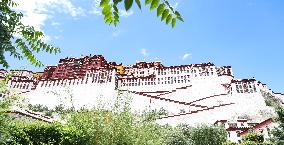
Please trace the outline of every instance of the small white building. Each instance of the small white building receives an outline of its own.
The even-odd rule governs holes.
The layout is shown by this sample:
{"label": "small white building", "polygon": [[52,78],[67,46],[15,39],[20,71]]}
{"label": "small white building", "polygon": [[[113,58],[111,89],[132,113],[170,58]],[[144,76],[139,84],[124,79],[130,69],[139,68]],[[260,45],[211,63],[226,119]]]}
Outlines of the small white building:
{"label": "small white building", "polygon": [[228,140],[232,141],[233,142],[241,143],[241,138],[247,134],[251,131],[259,133],[263,135],[264,137],[264,139],[268,139],[270,136],[271,131],[275,124],[273,122],[272,117],[261,122],[248,122],[248,120],[246,119],[239,119],[235,122],[233,122],[226,120],[218,120],[213,124],[216,125],[220,125],[224,126],[228,134]]}

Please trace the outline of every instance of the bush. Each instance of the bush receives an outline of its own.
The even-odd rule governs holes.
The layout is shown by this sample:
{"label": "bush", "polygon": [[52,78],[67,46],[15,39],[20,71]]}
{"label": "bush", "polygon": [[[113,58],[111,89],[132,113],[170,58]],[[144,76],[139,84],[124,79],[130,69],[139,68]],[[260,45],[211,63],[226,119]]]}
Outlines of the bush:
{"label": "bush", "polygon": [[266,141],[261,144],[263,145],[274,145],[274,143],[267,141]]}
{"label": "bush", "polygon": [[104,110],[100,110],[84,111],[74,113],[68,121],[67,126],[74,128],[87,136],[88,140],[86,144],[120,144],[161,144],[162,142],[163,133],[165,129],[161,126],[152,121],[146,121],[142,118],[132,113],[127,109],[121,112],[112,112]]}
{"label": "bush", "polygon": [[242,144],[243,145],[260,145],[260,144],[253,141],[247,141]]}
{"label": "bush", "polygon": [[283,106],[281,106],[280,104],[275,106],[275,110],[277,114],[277,116],[276,120],[279,125],[280,126],[278,126],[272,130],[272,141],[277,145],[283,145],[284,143],[284,110]]}
{"label": "bush", "polygon": [[225,129],[221,127],[212,126],[202,125],[200,127],[194,128],[190,135],[192,140],[194,144],[195,145],[220,145],[225,142],[226,142],[227,138],[227,133]]}
{"label": "bush", "polygon": [[222,144],[223,145],[238,145],[238,143],[229,141],[227,141]]}
{"label": "bush", "polygon": [[67,145],[85,145],[85,144],[88,139],[79,131],[73,128],[55,123],[50,124],[41,122],[35,122],[29,123],[18,121],[14,121],[12,125],[10,127],[10,132],[11,138],[4,143],[6,144],[15,145],[27,145],[31,144],[38,145],[44,144]]}
{"label": "bush", "polygon": [[162,144],[169,145],[188,145],[192,144],[192,142],[190,138],[191,137],[186,136],[182,131],[180,128],[176,128],[174,129],[170,129],[167,134],[166,134],[164,138],[164,143]]}
{"label": "bush", "polygon": [[24,132],[23,128],[20,127],[20,125],[16,125],[18,126],[10,126],[8,127],[10,132],[9,132],[10,137],[9,139],[4,141],[3,144],[14,145],[27,145],[33,143],[30,140],[29,136]]}
{"label": "bush", "polygon": [[242,137],[243,144],[244,143],[248,143],[246,142],[250,143],[252,142],[259,143],[263,143],[264,142],[264,138],[262,134],[258,134],[253,132],[251,133],[250,133]]}

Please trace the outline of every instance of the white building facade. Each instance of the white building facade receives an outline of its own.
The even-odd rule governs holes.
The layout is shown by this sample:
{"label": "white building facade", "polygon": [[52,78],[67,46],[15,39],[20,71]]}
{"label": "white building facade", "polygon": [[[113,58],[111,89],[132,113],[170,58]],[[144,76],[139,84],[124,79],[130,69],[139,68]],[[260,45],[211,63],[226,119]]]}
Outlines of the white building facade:
{"label": "white building facade", "polygon": [[[266,105],[263,97],[261,91],[275,93],[270,90],[264,85],[254,79],[243,79],[239,80],[234,78],[233,72],[230,66],[217,67],[212,63],[195,64],[175,66],[165,66],[160,62],[138,62],[134,65],[126,66],[112,62],[107,62],[102,55],[95,55],[78,58],[69,58],[61,59],[57,66],[48,66],[42,73],[22,73],[19,71],[9,80],[8,85],[12,88],[18,91],[29,100],[31,104],[41,104],[52,108],[60,104],[67,106],[72,106],[78,109],[84,107],[84,108],[101,107],[111,109],[118,97],[125,96],[130,97],[130,104],[132,109],[137,112],[141,112],[144,110],[158,110],[162,108],[168,112],[168,116],[164,116],[157,120],[160,124],[168,124],[175,125],[179,123],[187,123],[193,125],[201,123],[213,123],[220,118],[225,119],[229,119],[236,116],[246,114],[254,114],[262,110],[271,111],[271,108]],[[283,101],[283,94],[276,94]],[[1,70],[0,74],[6,74],[6,70]]]}

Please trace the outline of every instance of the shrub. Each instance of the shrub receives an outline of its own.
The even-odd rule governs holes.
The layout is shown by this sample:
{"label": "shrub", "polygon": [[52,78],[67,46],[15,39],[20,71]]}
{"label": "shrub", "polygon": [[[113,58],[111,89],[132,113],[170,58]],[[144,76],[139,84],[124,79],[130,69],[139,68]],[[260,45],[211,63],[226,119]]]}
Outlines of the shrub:
{"label": "shrub", "polygon": [[267,141],[266,141],[261,144],[263,145],[274,145],[274,143]]}
{"label": "shrub", "polygon": [[279,125],[275,128],[272,131],[272,141],[277,145],[283,145],[284,143],[284,110],[283,106],[280,105],[280,104],[275,106],[275,110],[277,114],[277,116],[276,120]]}
{"label": "shrub", "polygon": [[20,125],[14,125],[12,126],[8,126],[10,138],[9,139],[4,141],[3,144],[14,145],[27,145],[32,143],[29,138],[28,136],[21,127]]}
{"label": "shrub", "polygon": [[119,112],[112,112],[104,110],[98,110],[86,111],[86,110],[72,114],[72,115],[67,124],[67,126],[74,128],[79,131],[86,135],[88,139],[87,144],[127,144],[125,145],[132,144],[161,144],[163,135],[165,129],[161,126],[152,121],[146,121],[142,118],[132,113],[127,109],[123,110],[125,111]]}
{"label": "shrub", "polygon": [[227,141],[222,144],[223,145],[238,145],[238,143],[229,141]]}
{"label": "shrub", "polygon": [[193,129],[190,136],[192,141],[193,141],[194,145],[220,145],[225,142],[226,142],[227,138],[227,134],[225,129],[221,127],[211,126],[206,125],[202,125],[198,127]]}
{"label": "shrub", "polygon": [[10,127],[10,132],[11,138],[5,142],[5,144],[18,145],[16,144],[23,145],[33,144],[38,145],[45,144],[66,145],[85,145],[88,140],[84,134],[80,131],[68,126],[55,123],[50,124],[42,122],[35,122],[29,123],[18,121],[14,121],[12,125]]}
{"label": "shrub", "polygon": [[245,143],[249,142],[249,143],[253,142],[258,143],[263,143],[264,142],[264,138],[262,134],[260,134],[252,132],[253,133],[250,133],[242,137],[242,141]]}
{"label": "shrub", "polygon": [[242,144],[243,145],[261,145],[253,141],[247,141]]}
{"label": "shrub", "polygon": [[191,139],[184,134],[183,133],[181,129],[180,128],[176,128],[174,129],[170,129],[166,135],[165,134],[164,143],[166,145],[188,145],[192,143]]}

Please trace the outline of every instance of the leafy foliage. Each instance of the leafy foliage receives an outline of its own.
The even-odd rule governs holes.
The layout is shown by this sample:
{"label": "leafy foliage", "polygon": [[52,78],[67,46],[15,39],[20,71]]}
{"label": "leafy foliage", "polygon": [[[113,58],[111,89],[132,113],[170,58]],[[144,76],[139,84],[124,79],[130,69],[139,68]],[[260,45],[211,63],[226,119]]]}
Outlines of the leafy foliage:
{"label": "leafy foliage", "polygon": [[262,134],[258,134],[258,133],[253,132],[251,133],[250,133],[246,135],[243,137],[242,136],[242,140],[244,144],[249,143],[257,143],[255,144],[263,143],[264,142],[264,138]]}
{"label": "leafy foliage", "polygon": [[0,3],[0,64],[7,68],[9,66],[7,61],[4,55],[6,51],[9,52],[11,57],[12,56],[20,60],[24,58],[34,65],[39,67],[44,65],[35,57],[34,53],[38,53],[44,51],[55,54],[60,52],[60,49],[53,46],[45,43],[42,39],[44,37],[43,33],[34,29],[34,27],[25,25],[21,22],[23,15],[21,12],[17,12],[11,9],[19,4],[12,1],[14,0],[1,0]]}
{"label": "leafy foliage", "polygon": [[12,120],[11,117],[6,114],[6,113],[15,102],[17,102],[18,97],[12,94],[11,93],[7,86],[7,82],[9,78],[9,76],[6,76],[4,79],[0,80],[0,117],[0,144],[4,144],[3,143],[11,138],[9,124],[11,121]]}
{"label": "leafy foliage", "polygon": [[191,133],[191,138],[194,144],[195,145],[220,145],[224,142],[226,142],[227,138],[227,134],[225,129],[221,127],[210,126],[204,125],[202,125],[198,127],[193,129],[193,130]]}
{"label": "leafy foliage", "polygon": [[142,117],[145,121],[154,121],[159,118],[163,116],[167,116],[168,115],[168,111],[163,108],[161,108],[158,110],[154,109],[156,110],[146,111],[143,112]]}
{"label": "leafy foliage", "polygon": [[225,142],[221,145],[238,145],[238,143],[229,141]]}
{"label": "leafy foliage", "polygon": [[[160,17],[161,15],[161,20],[166,22],[166,24],[167,24],[171,23],[172,27],[175,27],[177,19],[183,22],[184,22],[183,18],[182,17],[178,11],[174,10],[174,9],[167,0],[162,0],[164,1],[158,0],[145,0],[145,5],[150,5],[150,10],[157,10],[157,17]],[[100,5],[100,6],[102,9],[102,14],[104,15],[104,19],[105,23],[110,25],[112,24],[116,26],[119,22],[119,14],[118,7],[119,3],[125,2],[124,3],[124,7],[126,11],[130,10],[133,4],[133,0],[107,0],[101,0]],[[141,4],[140,0],[135,0],[135,2],[139,9],[141,9]]]}
{"label": "leafy foliage", "polygon": [[281,104],[282,104],[282,100],[279,98],[275,97],[275,96],[268,92],[264,92],[262,91],[261,93],[264,98],[266,105],[269,106],[273,107],[278,105]]}
{"label": "leafy foliage", "polygon": [[277,145],[283,145],[284,143],[284,108],[282,106],[278,105],[275,108],[276,112],[278,116],[276,120],[279,124],[279,126],[272,131],[273,137],[272,136],[272,141]]}
{"label": "leafy foliage", "polygon": [[85,138],[83,134],[80,134],[80,131],[78,131],[73,128],[56,123],[50,124],[42,122],[38,122],[26,123],[19,121],[14,121],[12,125],[10,125],[11,135],[11,139],[5,142],[7,144],[12,144],[10,145],[19,144],[24,145],[33,144],[37,145],[46,144],[69,145],[67,144],[78,145],[84,145],[87,139]]}
{"label": "leafy foliage", "polygon": [[54,109],[51,109],[46,106],[41,105],[43,104],[39,104],[31,105],[33,104],[28,104],[27,106],[29,110],[36,112],[40,112],[47,116],[53,117],[52,116],[55,114],[61,115],[61,117],[62,117],[69,113],[74,112],[74,108],[70,107],[72,108],[67,108],[62,104],[57,105]]}
{"label": "leafy foliage", "polygon": [[185,124],[181,124],[174,128],[169,128],[169,129],[164,138],[164,144],[169,145],[193,145],[193,141],[191,139],[191,132],[193,129],[194,128]]}
{"label": "leafy foliage", "polygon": [[89,139],[87,144],[147,144],[161,144],[163,133],[163,128],[159,125],[151,121],[147,121],[129,112],[130,111],[126,108],[121,112],[112,112],[105,110],[85,110],[78,112],[74,113],[68,121],[67,125],[77,129],[84,133],[83,134],[87,135]]}
{"label": "leafy foliage", "polygon": [[[6,144],[53,144],[64,145],[68,144],[77,145],[91,145],[96,144],[100,145],[111,144],[123,144],[127,145],[138,144],[149,144],[158,145],[162,144],[181,145],[195,145],[196,140],[207,138],[207,141],[218,144],[220,139],[216,136],[220,134],[222,128],[218,128],[209,126],[204,126],[198,128],[194,128],[184,124],[176,127],[172,127],[167,125],[162,126],[154,122],[156,118],[162,115],[166,115],[167,111],[162,108],[158,110],[143,113],[142,115],[131,113],[128,103],[120,103],[126,106],[115,106],[111,111],[102,109],[95,109],[89,110],[83,109],[76,111],[68,112],[69,116],[64,124],[54,123],[49,124],[42,122],[29,122],[9,120],[5,128],[8,133],[8,138],[1,143]],[[50,110],[43,106],[37,105],[33,107],[39,111],[43,111]],[[65,108],[59,106],[57,110],[61,111]],[[209,136],[206,136],[212,133],[217,135]],[[197,135],[199,131],[205,133]],[[204,130],[205,127],[208,130]]]}

